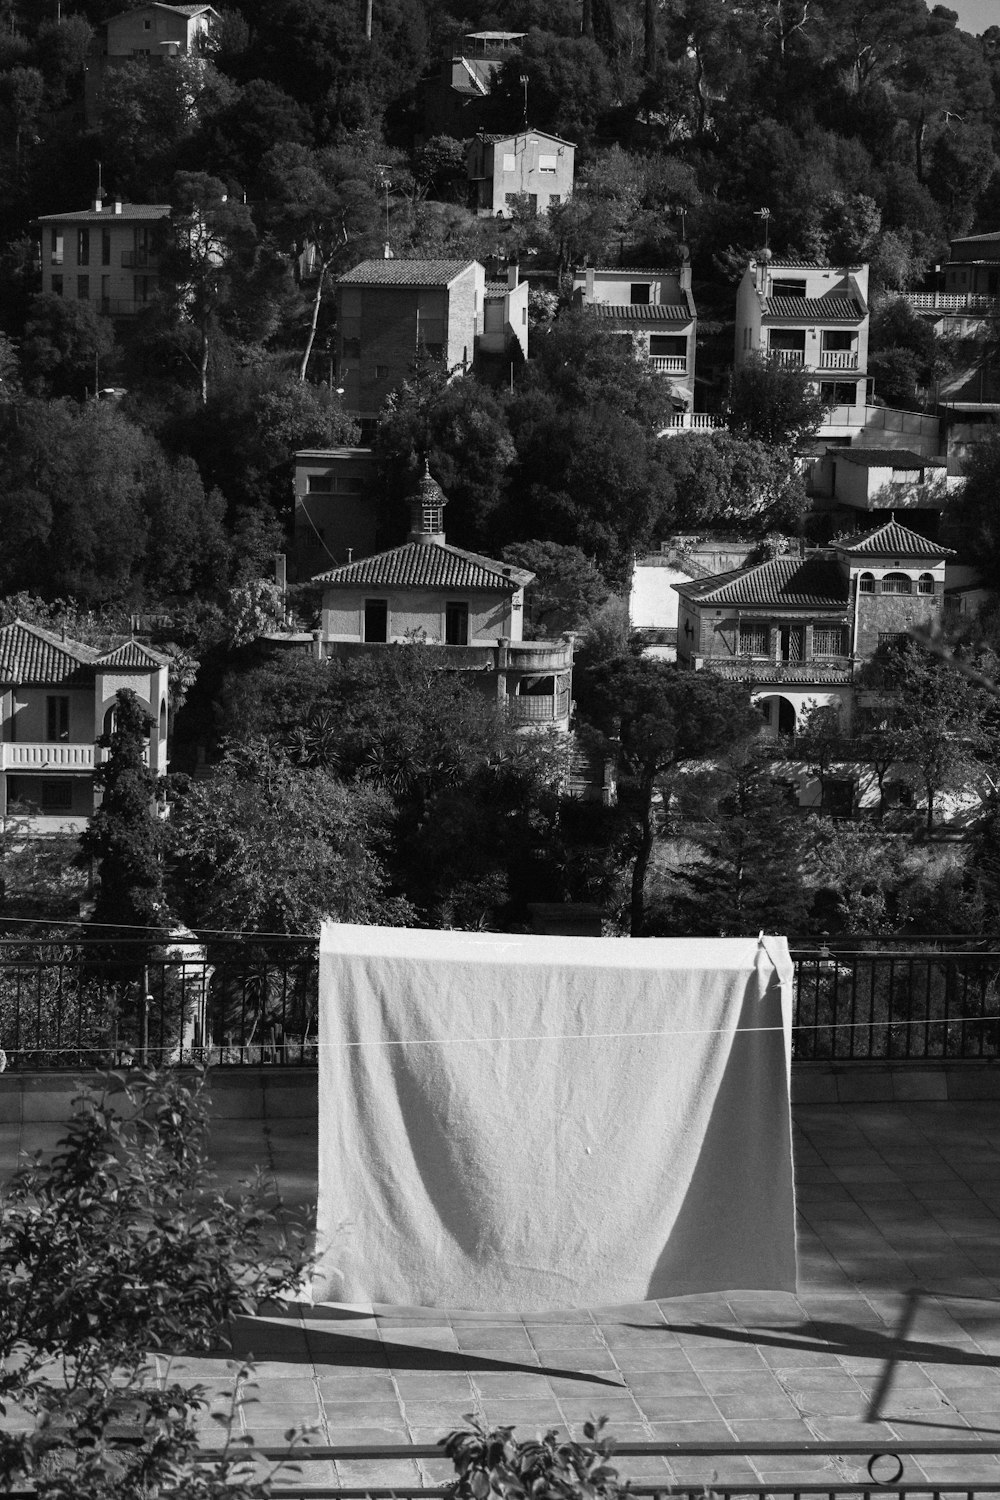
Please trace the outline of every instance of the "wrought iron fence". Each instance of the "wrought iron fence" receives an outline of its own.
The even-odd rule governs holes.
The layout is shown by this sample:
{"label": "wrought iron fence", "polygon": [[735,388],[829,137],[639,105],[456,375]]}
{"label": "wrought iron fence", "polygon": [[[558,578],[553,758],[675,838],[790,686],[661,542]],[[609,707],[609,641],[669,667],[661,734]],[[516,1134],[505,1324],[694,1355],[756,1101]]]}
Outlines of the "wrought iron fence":
{"label": "wrought iron fence", "polygon": [[[286,1066],[314,1065],[317,1057],[318,947],[311,939],[212,942],[206,949],[193,942],[151,952],[145,944],[0,939],[0,1045],[8,1070],[64,1070],[148,1062]],[[987,1060],[1000,1057],[1000,948],[995,941],[948,938],[905,947],[844,945],[794,948],[793,1058],[798,1061]]]}

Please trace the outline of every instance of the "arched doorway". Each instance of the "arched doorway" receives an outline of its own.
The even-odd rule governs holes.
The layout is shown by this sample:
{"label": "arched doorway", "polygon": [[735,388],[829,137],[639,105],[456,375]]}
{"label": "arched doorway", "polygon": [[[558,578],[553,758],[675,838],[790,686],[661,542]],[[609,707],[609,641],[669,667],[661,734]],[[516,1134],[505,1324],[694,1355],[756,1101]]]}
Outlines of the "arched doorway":
{"label": "arched doorway", "polygon": [[797,716],[795,707],[787,698],[780,696],[775,700],[777,704],[777,734],[779,738],[794,737],[797,726]]}

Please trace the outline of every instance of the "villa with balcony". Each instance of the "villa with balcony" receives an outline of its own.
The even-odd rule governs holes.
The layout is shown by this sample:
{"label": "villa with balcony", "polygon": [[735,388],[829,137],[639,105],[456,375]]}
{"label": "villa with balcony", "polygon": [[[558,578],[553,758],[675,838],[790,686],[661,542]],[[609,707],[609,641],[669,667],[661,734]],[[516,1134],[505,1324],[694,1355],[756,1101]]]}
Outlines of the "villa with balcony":
{"label": "villa with balcony", "polygon": [[41,291],[75,301],[90,303],[96,312],[112,318],[131,318],[145,310],[154,298],[158,287],[159,267],[157,231],[170,214],[169,204],[133,204],[115,200],[109,203],[97,197],[87,209],[40,216],[37,221],[41,234]]}
{"label": "villa with balcony", "polygon": [[467,672],[470,683],[500,704],[513,724],[520,728],[553,727],[568,731],[571,715],[573,639],[527,641],[522,640],[524,588],[535,576],[527,571],[447,544],[443,527],[444,493],[426,467],[411,503],[411,524],[408,540],[401,546],[351,562],[317,575],[313,581],[322,585],[321,627],[312,639],[317,657],[348,657],[416,645],[433,647],[434,660],[443,670]]}
{"label": "villa with balcony", "polygon": [[690,263],[685,258],[676,268],[585,267],[574,272],[573,291],[575,303],[591,309],[609,331],[631,338],[639,355],[647,358],[655,371],[669,378],[678,414],[690,414],[694,399],[697,314],[692,292]]}
{"label": "villa with balcony", "polygon": [[122,688],[134,691],[152,719],[146,762],[158,777],[167,770],[168,663],[165,658],[133,640],[103,652],[18,620],[0,629],[0,820],[5,827],[11,820],[37,834],[80,832],[99,804],[100,792],[94,785],[94,770],[102,755],[95,742],[112,727],[117,694]]}
{"label": "villa with balcony", "polygon": [[868,533],[834,541],[831,546],[673,585],[680,598],[676,660],[691,669],[705,669],[750,684],[771,738],[791,736],[803,728],[805,713],[813,707],[837,708],[845,735],[851,731],[857,668],[913,628],[940,620],[944,607],[946,561],[954,553],[892,520]]}
{"label": "villa with balcony", "polygon": [[[424,473],[412,498],[408,540],[400,546],[317,574],[313,582],[322,585],[321,627],[311,638],[316,657],[349,657],[413,645],[433,646],[433,659],[444,671],[468,673],[468,682],[499,703],[518,729],[545,727],[568,730],[573,699],[573,636],[555,640],[522,640],[525,589],[535,573],[452,546],[444,536],[444,491],[424,464]],[[288,636],[272,636],[275,642],[296,645]]]}
{"label": "villa with balcony", "polygon": [[[867,265],[836,267],[791,257],[772,259],[764,252],[748,264],[737,293],[735,362],[737,369],[758,353],[804,370],[830,410],[830,419],[820,428],[819,437],[845,437],[839,429],[846,427],[849,441],[865,428],[869,321]],[[843,409],[856,413],[856,420],[843,421]]]}

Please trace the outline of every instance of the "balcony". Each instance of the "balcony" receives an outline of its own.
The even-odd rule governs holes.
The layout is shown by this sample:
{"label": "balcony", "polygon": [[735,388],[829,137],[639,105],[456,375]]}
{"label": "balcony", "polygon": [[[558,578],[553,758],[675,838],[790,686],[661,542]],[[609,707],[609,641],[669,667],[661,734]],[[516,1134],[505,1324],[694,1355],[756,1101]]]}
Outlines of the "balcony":
{"label": "balcony", "polygon": [[800,368],[805,366],[805,351],[798,349],[794,350],[769,347],[768,354],[770,358],[782,364]]}
{"label": "balcony", "polygon": [[658,435],[662,436],[668,433],[692,430],[697,431],[708,431],[724,427],[726,422],[721,415],[712,413],[702,413],[685,412],[674,414],[667,418],[666,425]]}
{"label": "balcony", "polygon": [[655,372],[666,374],[685,374],[687,370],[687,358],[682,355],[659,356],[649,355],[649,362]]}
{"label": "balcony", "polygon": [[823,370],[844,370],[857,371],[859,367],[858,360],[858,354],[857,350],[844,351],[824,350],[823,349],[820,356],[819,368]]}
{"label": "balcony", "polygon": [[911,293],[903,294],[903,298],[912,310],[916,312],[932,311],[978,313],[988,314],[1000,310],[1000,297],[986,294],[970,293]]}
{"label": "balcony", "polygon": [[707,669],[728,680],[780,684],[839,684],[852,682],[854,662],[851,657],[826,657],[800,662],[778,662],[757,657],[739,656],[713,657],[701,656],[693,658],[694,669]]}
{"label": "balcony", "polygon": [[516,726],[522,726],[540,724],[555,724],[568,718],[570,710],[570,691],[564,690],[554,695],[508,695],[505,701],[509,721]]}
{"label": "balcony", "polygon": [[157,264],[158,257],[154,253],[147,250],[135,250],[131,251],[123,251],[121,257],[121,264],[123,269],[146,269]]}
{"label": "balcony", "polygon": [[21,742],[0,744],[0,770],[11,772],[92,772],[95,762],[95,743],[65,742]]}

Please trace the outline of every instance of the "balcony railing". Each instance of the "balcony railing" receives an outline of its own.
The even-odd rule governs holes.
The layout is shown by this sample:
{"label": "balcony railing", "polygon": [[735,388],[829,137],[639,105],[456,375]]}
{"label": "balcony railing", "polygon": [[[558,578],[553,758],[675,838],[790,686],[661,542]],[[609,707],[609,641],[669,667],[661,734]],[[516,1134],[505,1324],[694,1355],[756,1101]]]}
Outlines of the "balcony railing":
{"label": "balcony railing", "polygon": [[131,251],[123,251],[121,257],[121,264],[123,269],[141,269],[156,265],[158,258],[154,252],[143,250],[135,250]]}
{"label": "balcony railing", "polygon": [[706,413],[682,412],[673,414],[667,418],[665,428],[660,432],[688,430],[711,430],[725,426],[725,420],[720,414]]}
{"label": "balcony railing", "polygon": [[[227,940],[202,950],[195,942],[179,943],[167,957],[143,943],[117,940],[112,950],[98,940],[54,940],[0,939],[0,1041],[10,1070],[65,1070],[116,1065],[126,1056],[138,1061],[177,1063],[201,1060],[220,1065],[315,1065],[317,1056],[318,946],[313,940]],[[858,939],[793,945],[793,1056],[796,1061],[996,1061],[1000,1056],[1000,953],[993,938],[911,938],[899,941]]]}
{"label": "balcony railing", "polygon": [[1000,297],[986,294],[970,293],[906,293],[903,298],[913,311],[975,312],[988,313],[1000,310]]}
{"label": "balcony railing", "polygon": [[21,742],[0,744],[0,769],[7,771],[23,771],[27,772],[48,771],[68,772],[73,771],[92,771],[95,763],[95,745],[91,743],[69,742]]}
{"label": "balcony railing", "polygon": [[650,354],[649,358],[652,368],[659,373],[676,374],[686,373],[687,367],[687,360],[685,355],[658,356]]}
{"label": "balcony railing", "polygon": [[506,699],[507,714],[511,723],[516,725],[556,723],[568,717],[570,710],[570,694],[568,690],[552,695],[509,695]]}
{"label": "balcony railing", "polygon": [[854,666],[852,658],[831,656],[798,662],[783,662],[748,656],[694,657],[694,667],[707,669],[729,680],[769,683],[845,683],[852,681]]}
{"label": "balcony railing", "polygon": [[820,358],[820,368],[826,370],[830,369],[837,370],[858,370],[858,352],[854,350],[848,351],[842,351],[822,350]]}
{"label": "balcony railing", "polygon": [[768,351],[769,357],[785,365],[801,367],[805,365],[805,354],[804,350],[781,349],[770,347]]}

